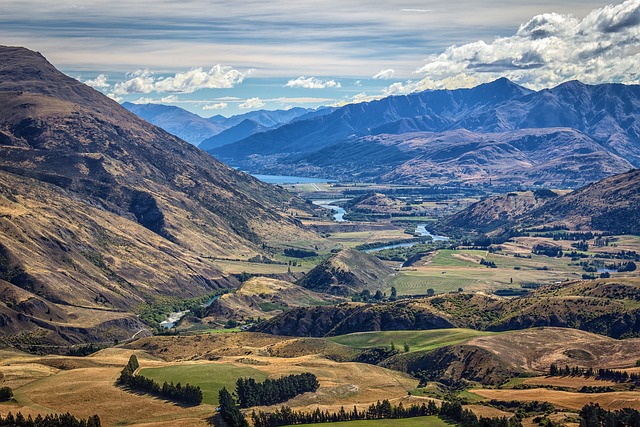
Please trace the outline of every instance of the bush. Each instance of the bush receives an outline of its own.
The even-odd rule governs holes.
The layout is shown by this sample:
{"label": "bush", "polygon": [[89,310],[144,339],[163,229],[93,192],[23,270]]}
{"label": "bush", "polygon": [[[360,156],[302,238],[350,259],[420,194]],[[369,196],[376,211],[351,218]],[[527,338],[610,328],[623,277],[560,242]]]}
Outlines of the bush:
{"label": "bush", "polygon": [[11,400],[13,397],[13,392],[11,388],[9,387],[3,387],[1,388],[0,389],[0,402],[5,402]]}

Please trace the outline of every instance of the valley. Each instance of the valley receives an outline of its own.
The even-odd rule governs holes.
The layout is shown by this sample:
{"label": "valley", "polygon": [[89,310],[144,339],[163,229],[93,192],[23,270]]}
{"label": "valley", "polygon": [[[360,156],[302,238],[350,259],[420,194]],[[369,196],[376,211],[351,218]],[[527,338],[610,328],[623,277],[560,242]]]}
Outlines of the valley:
{"label": "valley", "polygon": [[[537,92],[501,79],[469,89],[427,91],[341,107],[250,112],[236,116],[203,118],[174,107],[120,103],[62,73],[36,51],[0,46],[0,396],[0,417],[72,414],[85,420],[96,415],[105,426],[248,426],[305,424],[490,427],[584,426],[590,411],[628,411],[605,416],[630,417],[640,410],[640,175],[637,143],[638,86],[570,82]],[[196,146],[197,142],[216,156],[243,170],[230,167]],[[565,113],[552,120],[547,110]]]}

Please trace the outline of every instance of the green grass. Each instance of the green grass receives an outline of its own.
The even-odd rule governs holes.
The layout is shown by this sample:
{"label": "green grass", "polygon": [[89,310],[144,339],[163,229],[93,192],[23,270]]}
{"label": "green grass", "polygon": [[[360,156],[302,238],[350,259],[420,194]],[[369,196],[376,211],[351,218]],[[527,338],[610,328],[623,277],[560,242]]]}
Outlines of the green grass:
{"label": "green grass", "polygon": [[478,263],[462,260],[452,256],[458,254],[462,255],[466,254],[471,255],[485,257],[487,256],[487,251],[475,250],[458,250],[442,249],[437,252],[432,261],[431,265],[436,266],[449,267],[453,267],[457,266],[462,267],[472,267],[476,266],[480,268],[485,268]]}
{"label": "green grass", "polygon": [[469,402],[472,403],[476,403],[485,400],[485,398],[479,395],[465,390],[458,393],[458,397],[465,399]]}
{"label": "green grass", "polygon": [[235,389],[235,384],[238,378],[243,377],[250,377],[255,379],[261,381],[267,378],[268,374],[250,367],[238,367],[227,364],[187,364],[157,368],[147,368],[139,370],[139,374],[153,379],[162,384],[165,381],[169,382],[195,385],[200,386],[203,392],[203,403],[218,404],[218,394],[221,388],[226,387],[232,393]]}
{"label": "green grass", "polygon": [[453,345],[476,337],[496,334],[495,333],[468,329],[459,329],[454,329],[423,330],[413,331],[384,331],[355,333],[328,338],[330,341],[350,347],[360,349],[385,346],[390,346],[392,341],[395,345],[402,352],[405,341],[409,345],[411,351],[409,352],[431,350],[450,345]]}
{"label": "green grass", "polygon": [[436,416],[427,416],[425,417],[419,417],[400,419],[365,420],[347,421],[341,422],[329,423],[330,427],[384,427],[388,426],[393,427],[450,427],[454,424],[447,423]]}

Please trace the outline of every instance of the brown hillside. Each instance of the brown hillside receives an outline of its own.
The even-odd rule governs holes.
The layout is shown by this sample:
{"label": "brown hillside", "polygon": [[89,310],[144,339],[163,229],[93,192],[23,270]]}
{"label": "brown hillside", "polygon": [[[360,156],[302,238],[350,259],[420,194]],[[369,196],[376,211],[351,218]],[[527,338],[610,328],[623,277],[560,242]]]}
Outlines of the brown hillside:
{"label": "brown hillside", "polygon": [[[229,286],[213,263],[201,255],[248,257],[260,253],[262,244],[304,239],[317,242],[316,235],[302,228],[298,221],[283,214],[286,209],[307,209],[307,205],[284,191],[229,168],[191,145],[140,119],[100,93],[60,73],[39,54],[22,48],[0,47],[0,260],[0,278],[65,312],[62,318],[80,317],[93,324],[90,315],[76,313],[75,307],[99,310],[132,311],[138,305],[163,294],[185,297],[205,294],[220,286]],[[54,317],[39,315],[19,329],[45,328],[48,335],[61,333]],[[22,309],[3,299],[0,310],[12,319]],[[12,328],[0,327],[0,335],[7,335]],[[115,335],[133,335],[137,327]],[[74,341],[81,333],[63,339]],[[120,313],[122,320],[131,315]]]}
{"label": "brown hillside", "polygon": [[314,292],[300,286],[284,281],[262,277],[255,277],[242,284],[236,292],[227,294],[214,301],[207,312],[208,316],[225,319],[233,318],[237,319],[256,318],[268,318],[281,313],[285,310],[297,307],[306,307],[324,304],[330,304],[340,302],[340,298]]}
{"label": "brown hillside", "polygon": [[443,221],[440,226],[459,228],[487,233],[493,231],[500,231],[511,227],[558,226],[574,230],[578,229],[606,231],[619,234],[640,234],[640,169],[634,169],[627,172],[612,176],[569,193],[556,197],[549,190],[540,190],[533,193],[509,193],[508,195],[492,197],[477,203]]}
{"label": "brown hillside", "polygon": [[338,295],[347,295],[361,292],[366,289],[373,292],[388,287],[388,281],[395,272],[376,257],[351,249],[347,248],[317,266],[300,279],[297,284],[314,291]]}

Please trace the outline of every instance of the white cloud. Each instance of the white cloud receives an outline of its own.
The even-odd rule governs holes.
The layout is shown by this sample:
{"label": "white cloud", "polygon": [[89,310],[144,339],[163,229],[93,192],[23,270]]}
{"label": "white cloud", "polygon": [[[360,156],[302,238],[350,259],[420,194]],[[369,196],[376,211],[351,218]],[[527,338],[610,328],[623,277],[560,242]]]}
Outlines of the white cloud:
{"label": "white cloud", "polygon": [[341,107],[345,105],[361,103],[365,102],[369,102],[381,99],[387,95],[367,95],[364,91],[355,95],[350,98],[343,100],[337,102],[329,105],[329,106],[334,107]]}
{"label": "white cloud", "polygon": [[357,80],[354,84],[354,86],[359,87],[363,86],[362,85],[362,82],[359,80]]}
{"label": "white cloud", "polygon": [[433,80],[427,77],[419,81],[396,82],[390,85],[382,91],[385,96],[400,95],[431,89],[448,89],[469,88],[474,87],[482,83],[479,79],[474,76],[463,73],[437,80]]}
{"label": "white cloud", "polygon": [[156,103],[157,101],[152,98],[146,97],[140,97],[139,99],[132,101],[130,101],[134,104],[147,104]]}
{"label": "white cloud", "polygon": [[395,73],[395,69],[384,69],[386,70],[382,70],[371,78],[375,79],[389,79],[393,77]]}
{"label": "white cloud", "polygon": [[[518,31],[512,36],[497,38],[488,43],[481,41],[450,47],[440,54],[430,55],[418,72],[426,77],[415,85],[416,89],[445,87],[459,79],[463,85],[471,80],[478,84],[504,76],[518,83],[534,88],[551,87],[568,80],[576,79],[586,83],[619,82],[630,84],[640,82],[640,53],[638,49],[640,42],[640,0],[628,0],[623,3],[593,10],[581,20],[571,15],[552,13],[538,15],[519,27]],[[399,87],[389,87],[388,91],[398,91]]]}
{"label": "white cloud", "polygon": [[107,96],[113,100],[120,103],[121,102],[123,101],[123,98],[118,96],[113,93],[108,93]]}
{"label": "white cloud", "polygon": [[239,105],[240,110],[241,109],[256,109],[264,107],[265,105],[264,101],[257,97],[252,98],[248,99],[247,100]]}
{"label": "white cloud", "polygon": [[285,87],[298,88],[316,89],[335,88],[341,88],[341,84],[333,80],[322,80],[315,77],[309,77],[301,76],[294,80],[290,80],[284,85]]}
{"label": "white cloud", "polygon": [[224,109],[228,107],[228,103],[224,102],[219,102],[221,103],[210,104],[204,105],[202,108],[202,110],[215,110]]}
{"label": "white cloud", "polygon": [[167,95],[169,96],[162,97],[160,100],[160,102],[167,103],[175,103],[179,101],[179,100],[178,96],[174,95]]}
{"label": "white cloud", "polygon": [[123,82],[116,83],[113,92],[118,95],[132,94],[137,93],[145,94],[153,92],[166,93],[192,93],[201,89],[232,88],[236,85],[242,83],[247,73],[243,73],[230,67],[220,65],[216,65],[206,72],[203,68],[195,68],[185,72],[176,73],[173,77],[156,77],[150,70],[138,70],[129,74],[130,78]]}
{"label": "white cloud", "polygon": [[96,89],[105,89],[110,87],[111,86],[107,81],[107,76],[103,74],[99,74],[95,79],[90,79],[83,82],[83,83]]}

